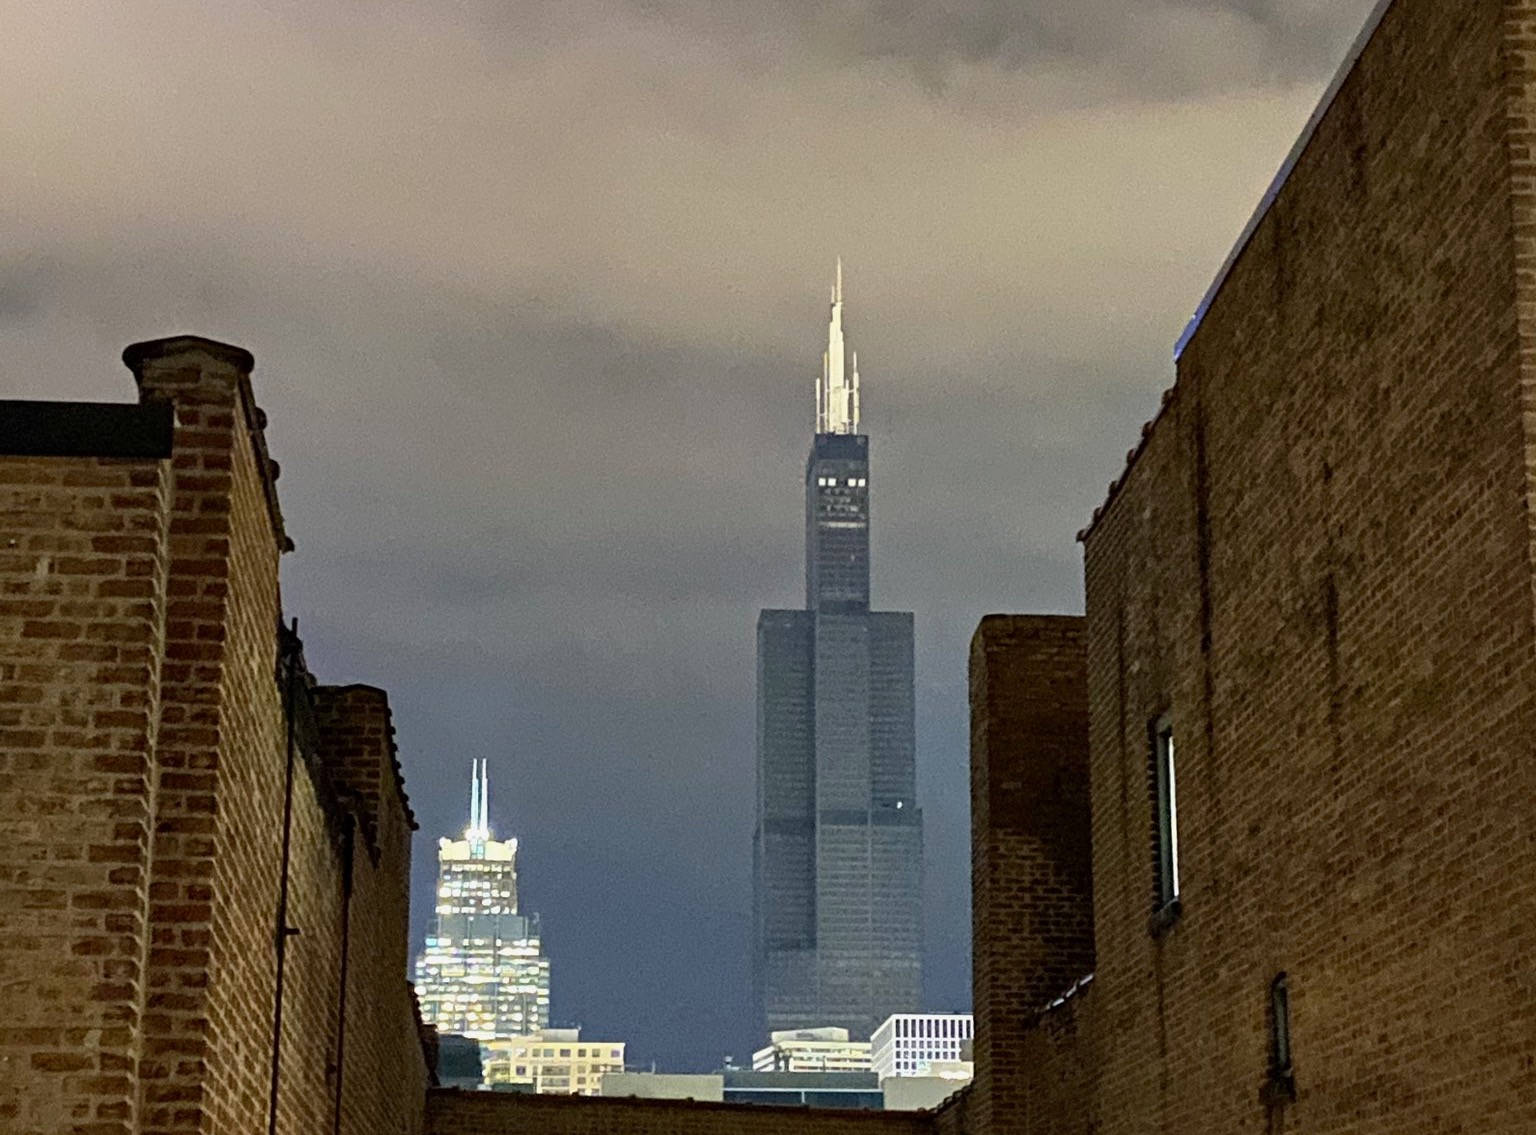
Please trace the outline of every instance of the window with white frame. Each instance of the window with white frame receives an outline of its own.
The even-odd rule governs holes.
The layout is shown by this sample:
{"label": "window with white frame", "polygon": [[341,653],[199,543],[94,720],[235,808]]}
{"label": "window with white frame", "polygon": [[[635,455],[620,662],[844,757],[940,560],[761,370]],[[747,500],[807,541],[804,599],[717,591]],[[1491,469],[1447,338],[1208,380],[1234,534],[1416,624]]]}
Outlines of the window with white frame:
{"label": "window with white frame", "polygon": [[1176,744],[1172,720],[1168,714],[1155,721],[1152,728],[1153,788],[1156,816],[1157,907],[1161,911],[1173,907],[1180,895]]}

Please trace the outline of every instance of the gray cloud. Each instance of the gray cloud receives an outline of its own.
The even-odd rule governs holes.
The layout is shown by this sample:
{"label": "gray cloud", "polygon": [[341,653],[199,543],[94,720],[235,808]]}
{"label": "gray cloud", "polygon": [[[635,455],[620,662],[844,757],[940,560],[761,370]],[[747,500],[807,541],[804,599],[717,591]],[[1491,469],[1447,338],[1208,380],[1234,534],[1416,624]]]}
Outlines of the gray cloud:
{"label": "gray cloud", "polygon": [[418,930],[430,889],[432,838],[462,823],[468,758],[491,757],[499,824],[524,840],[530,900],[545,913],[556,966],[556,1014],[631,1040],[636,1059],[702,1066],[745,1048],[747,879],[752,793],[752,626],[757,608],[797,602],[801,561],[800,477],[832,255],[844,255],[875,451],[877,597],[918,613],[922,792],[929,819],[929,1000],[939,1007],[967,999],[965,642],[987,610],[1074,610],[1080,601],[1073,539],[1171,375],[1171,344],[1300,126],[1369,1],[716,4],[699,0],[523,2],[36,5],[0,0],[0,391],[27,396],[129,398],[132,383],[114,360],[128,341],[187,330],[251,347],[296,554],[285,564],[285,598],[324,677],[389,687],[424,836],[417,849]]}

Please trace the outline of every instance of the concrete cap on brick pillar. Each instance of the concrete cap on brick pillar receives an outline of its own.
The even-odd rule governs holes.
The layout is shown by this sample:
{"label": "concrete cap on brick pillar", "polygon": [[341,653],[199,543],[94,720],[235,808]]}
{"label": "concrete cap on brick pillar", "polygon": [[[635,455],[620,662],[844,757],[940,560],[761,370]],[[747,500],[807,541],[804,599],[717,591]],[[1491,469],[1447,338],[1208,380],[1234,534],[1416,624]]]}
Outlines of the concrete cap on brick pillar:
{"label": "concrete cap on brick pillar", "polygon": [[276,489],[279,466],[269,455],[265,439],[266,414],[256,404],[250,378],[255,362],[253,354],[243,348],[195,335],[179,335],[132,344],[123,351],[122,359],[135,376],[142,402],[169,401],[177,407],[178,425],[184,423],[184,410],[209,403],[236,405],[243,414],[279,550],[283,552],[294,550],[285,532]]}
{"label": "concrete cap on brick pillar", "polygon": [[188,356],[202,354],[247,376],[254,370],[254,356],[244,348],[193,335],[179,335],[132,344],[123,351],[122,359],[136,377],[142,380],[145,370],[155,364],[180,362]]}

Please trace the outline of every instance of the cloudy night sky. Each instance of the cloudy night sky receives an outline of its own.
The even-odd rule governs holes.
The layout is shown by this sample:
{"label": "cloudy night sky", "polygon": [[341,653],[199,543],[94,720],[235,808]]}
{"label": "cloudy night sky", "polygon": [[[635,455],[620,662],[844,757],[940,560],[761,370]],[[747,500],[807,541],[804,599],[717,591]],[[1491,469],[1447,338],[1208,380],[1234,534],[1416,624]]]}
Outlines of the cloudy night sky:
{"label": "cloudy night sky", "polygon": [[249,347],[295,553],[285,559],[284,596],[320,678],[388,688],[416,815],[414,950],[430,910],[436,838],[465,826],[470,758],[490,759],[494,827],[521,840],[525,905],[541,912],[553,970],[553,1017],[672,1070],[706,1069],[752,1048],[749,947],[756,610],[803,601],[803,476],[834,256],[846,262],[849,344],[858,350],[872,460],[875,603],[916,612],[920,788],[926,819],[926,1008],[969,1008],[966,648],[985,612],[1080,610],[1078,530],[1172,379],[1171,347],[1364,20],[1371,0],[496,0],[0,2],[0,396],[131,400],[134,386],[117,355],[128,342],[187,331]]}

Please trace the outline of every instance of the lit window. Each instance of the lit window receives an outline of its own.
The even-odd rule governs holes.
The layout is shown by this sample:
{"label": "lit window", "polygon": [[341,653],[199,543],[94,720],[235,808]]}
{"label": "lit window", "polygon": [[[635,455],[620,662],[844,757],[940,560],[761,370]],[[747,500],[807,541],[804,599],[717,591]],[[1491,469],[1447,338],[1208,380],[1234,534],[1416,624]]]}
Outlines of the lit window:
{"label": "lit window", "polygon": [[1152,731],[1153,753],[1153,788],[1156,808],[1157,886],[1157,904],[1159,912],[1178,913],[1175,907],[1180,895],[1176,763],[1176,751],[1172,721],[1167,715],[1154,722]]}

